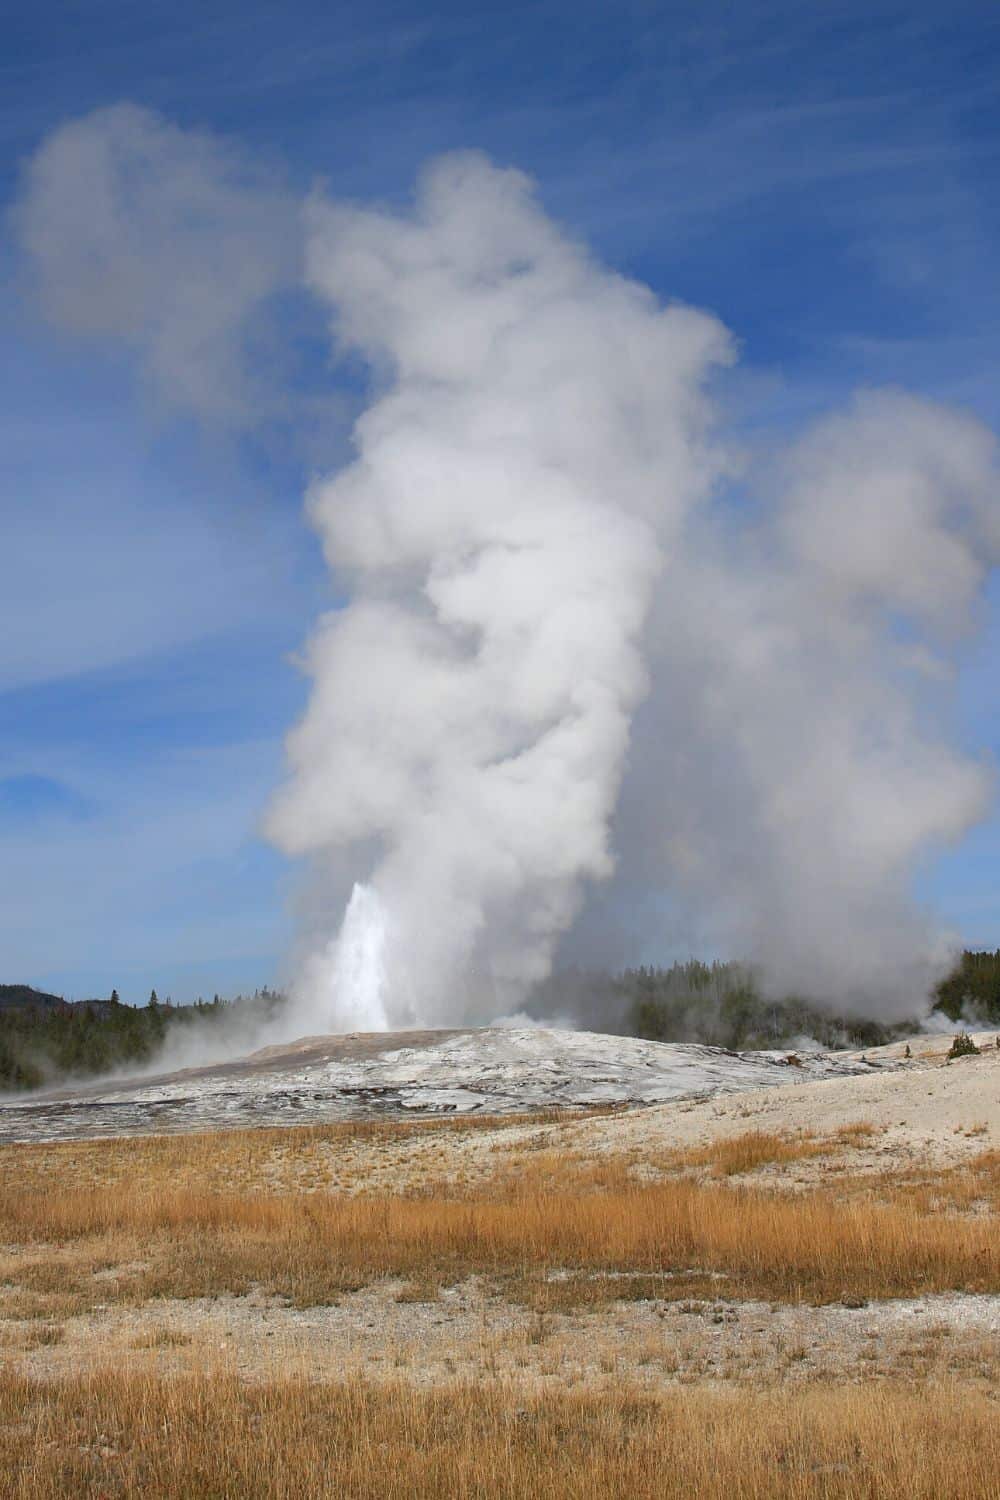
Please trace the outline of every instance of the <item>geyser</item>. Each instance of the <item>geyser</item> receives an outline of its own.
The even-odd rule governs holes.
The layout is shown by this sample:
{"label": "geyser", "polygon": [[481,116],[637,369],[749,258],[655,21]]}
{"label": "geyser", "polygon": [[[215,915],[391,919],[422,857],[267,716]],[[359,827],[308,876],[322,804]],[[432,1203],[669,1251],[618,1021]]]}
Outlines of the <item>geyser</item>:
{"label": "geyser", "polygon": [[330,1014],[335,1018],[337,1029],[347,1031],[374,1031],[390,1029],[385,1004],[385,956],[386,928],[385,913],[377,893],[371,886],[355,883],[340,930],[327,946],[307,959],[300,976],[295,998],[299,1007],[322,1021]]}
{"label": "geyser", "polygon": [[[321,938],[302,966],[296,992],[320,1025],[381,1027],[483,1021],[516,1011],[599,882],[687,903],[739,952],[820,999],[912,1014],[946,952],[944,937],[914,903],[909,882],[921,859],[983,815],[990,789],[988,769],[957,754],[939,731],[953,647],[974,620],[988,566],[999,556],[993,436],[973,419],[898,393],[867,393],[770,460],[756,506],[737,506],[719,484],[735,467],[711,435],[706,380],[733,352],[722,325],[599,267],[544,216],[525,177],[467,154],[437,161],[423,177],[411,216],[313,201],[308,214],[310,284],[331,307],[337,345],[362,352],[377,377],[374,397],[355,427],[356,460],[310,490],[307,508],[351,602],[322,619],[308,648],[312,701],[287,743],[292,776],[272,807],[268,830],[285,851],[313,856],[321,881],[337,866],[372,883],[355,889],[339,939]],[[616,817],[621,868],[608,835],[627,764],[630,785]]]}
{"label": "geyser", "polygon": [[[615,865],[607,837],[628,744],[630,716],[648,686],[640,640],[664,557],[691,507],[705,496],[718,468],[704,441],[708,409],[700,389],[710,367],[731,357],[728,337],[715,318],[683,307],[662,308],[647,290],[599,268],[537,209],[527,179],[471,155],[436,163],[424,177],[412,219],[316,203],[311,212],[309,263],[312,285],[333,304],[338,341],[362,350],[383,378],[382,390],[356,426],[357,461],[314,489],[308,503],[332,567],[352,585],[351,604],[322,620],[307,654],[316,685],[306,717],[288,740],[293,777],[272,808],[270,832],[289,852],[317,853],[374,840],[380,849],[371,878],[388,914],[383,1001],[371,1024],[482,1020],[516,1010],[526,988],[549,971],[554,945],[578,912],[583,881],[608,877]],[[341,999],[338,975],[347,928],[339,941],[306,964],[300,990],[327,997],[337,1024],[358,1005]]]}
{"label": "geyser", "polygon": [[721,444],[710,377],[734,352],[721,323],[604,269],[541,212],[527,178],[465,153],[430,164],[409,212],[384,212],[312,198],[303,216],[290,187],[232,143],[178,128],[137,106],[117,106],[60,125],[27,163],[14,225],[48,316],[66,331],[123,340],[159,397],[231,431],[279,411],[315,453],[315,393],[269,383],[296,362],[260,360],[303,261],[319,315],[331,314],[336,346],[370,365],[374,391],[355,429],[355,461],[312,487],[307,504],[346,606],[321,619],[307,652],[312,701],[289,741],[290,776],[267,821],[277,844],[311,861],[315,899],[295,986],[302,1029],[474,1021],[514,1013],[555,955],[608,964],[706,947],[761,964],[775,985],[884,1016],[914,1013],[948,950],[948,933],[913,899],[913,875],[985,813],[993,786],[990,766],[957,748],[950,693],[959,652],[978,626],[1000,541],[994,437],[977,419],[915,394],[866,390],[769,445],[757,412],[745,461]]}

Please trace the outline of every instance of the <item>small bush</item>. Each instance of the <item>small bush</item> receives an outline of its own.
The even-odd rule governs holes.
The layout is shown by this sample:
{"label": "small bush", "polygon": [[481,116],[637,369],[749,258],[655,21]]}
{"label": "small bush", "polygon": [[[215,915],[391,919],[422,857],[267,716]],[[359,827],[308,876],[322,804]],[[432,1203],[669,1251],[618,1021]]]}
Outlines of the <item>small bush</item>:
{"label": "small bush", "polygon": [[961,1057],[980,1054],[980,1049],[964,1030],[955,1037],[947,1055],[948,1060]]}

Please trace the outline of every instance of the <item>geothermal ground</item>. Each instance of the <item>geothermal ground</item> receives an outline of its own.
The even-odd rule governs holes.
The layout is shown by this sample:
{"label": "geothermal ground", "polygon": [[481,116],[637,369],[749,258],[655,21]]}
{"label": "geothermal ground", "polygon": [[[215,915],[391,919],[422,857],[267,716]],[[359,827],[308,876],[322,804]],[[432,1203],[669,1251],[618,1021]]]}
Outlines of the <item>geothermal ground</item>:
{"label": "geothermal ground", "polygon": [[899,1064],[888,1056],[808,1051],[734,1052],[705,1046],[667,1044],[582,1032],[541,1029],[490,1028],[310,1037],[285,1045],[267,1047],[235,1062],[58,1091],[0,1105],[0,1141],[60,1139],[301,1123],[322,1123],[399,1115],[479,1114],[504,1115],[551,1108],[650,1105],[698,1095],[719,1094],[883,1071]]}
{"label": "geothermal ground", "polygon": [[472,1496],[913,1496],[998,1495],[1000,1332],[1000,1054],[990,1033],[979,1055],[946,1063],[947,1038],[921,1037],[867,1054],[741,1054],[555,1031],[488,1031],[309,1039],[235,1063],[3,1107],[0,1155],[0,1454],[14,1494]]}

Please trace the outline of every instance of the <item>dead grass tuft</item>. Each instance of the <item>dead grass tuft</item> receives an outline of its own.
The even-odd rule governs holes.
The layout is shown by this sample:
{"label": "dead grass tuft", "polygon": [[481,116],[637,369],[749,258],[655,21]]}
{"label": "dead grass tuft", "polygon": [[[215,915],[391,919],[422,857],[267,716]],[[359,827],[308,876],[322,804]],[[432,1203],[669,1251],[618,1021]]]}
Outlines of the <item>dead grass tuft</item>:
{"label": "dead grass tuft", "polygon": [[141,1349],[155,1349],[175,1347],[185,1347],[192,1343],[191,1335],[183,1331],[160,1327],[138,1336],[133,1342],[133,1347]]}
{"label": "dead grass tuft", "polygon": [[839,1127],[832,1133],[832,1139],[835,1143],[850,1145],[860,1145],[879,1133],[878,1127],[867,1121],[855,1121]]}
{"label": "dead grass tuft", "polygon": [[678,1154],[675,1159],[679,1166],[709,1166],[716,1176],[731,1176],[754,1171],[765,1166],[786,1164],[827,1154],[830,1146],[809,1133],[781,1134],[752,1129],[737,1136],[726,1137]]}
{"label": "dead grass tuft", "polygon": [[0,1347],[25,1351],[59,1344],[64,1339],[64,1329],[58,1324],[38,1324],[23,1326],[5,1324],[0,1327]]}

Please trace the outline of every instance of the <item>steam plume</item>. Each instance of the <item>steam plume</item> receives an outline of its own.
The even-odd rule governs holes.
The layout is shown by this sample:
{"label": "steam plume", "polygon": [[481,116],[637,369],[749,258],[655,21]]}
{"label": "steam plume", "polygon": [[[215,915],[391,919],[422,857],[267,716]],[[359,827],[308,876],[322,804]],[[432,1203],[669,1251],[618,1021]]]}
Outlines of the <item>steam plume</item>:
{"label": "steam plume", "polygon": [[[717,470],[704,439],[708,410],[700,388],[711,366],[730,357],[729,339],[715,319],[683,307],[661,308],[648,291],[599,268],[538,210],[526,179],[471,155],[441,160],[424,176],[413,218],[314,205],[308,258],[314,287],[334,305],[337,336],[369,357],[386,387],[356,426],[357,462],[314,489],[308,502],[332,566],[352,576],[353,603],[321,624],[308,651],[315,687],[308,714],[289,740],[293,779],[273,807],[269,830],[294,854],[375,839],[379,852],[370,881],[386,914],[385,1003],[389,1023],[490,1016],[515,1007],[525,988],[548,972],[554,945],[578,912],[583,880],[609,877],[615,865],[607,836],[628,746],[630,716],[648,686],[639,644],[663,561],[691,507],[704,499]],[[341,950],[336,942],[306,972],[316,1004],[333,1001]]]}
{"label": "steam plume", "polygon": [[194,410],[202,419],[231,428],[260,422],[287,406],[287,398],[270,389],[267,375],[278,360],[262,360],[268,307],[278,293],[301,275],[297,205],[278,177],[228,142],[206,133],[180,129],[151,111],[128,103],[96,110],[53,130],[26,165],[12,224],[30,263],[38,303],[55,324],[80,336],[113,338],[136,353],[146,382],[168,405]]}
{"label": "steam plume", "polygon": [[951,937],[912,897],[915,872],[986,813],[992,789],[990,767],[955,750],[948,720],[955,653],[977,624],[986,572],[998,555],[994,441],[981,423],[899,392],[865,392],[844,412],[822,421],[780,460],[753,524],[701,525],[669,559],[649,636],[653,692],[634,725],[632,767],[614,829],[616,841],[628,851],[629,890],[615,893],[619,903],[663,882],[719,948],[762,963],[773,986],[887,1018],[916,1014],[950,955]]}
{"label": "steam plume", "polygon": [[[867,391],[740,475],[718,440],[709,378],[734,352],[721,324],[604,270],[545,217],[524,178],[466,154],[437,161],[423,177],[411,215],[312,201],[306,216],[308,276],[341,348],[361,354],[373,370],[374,398],[355,428],[356,461],[310,491],[309,511],[351,604],[320,622],[306,655],[315,682],[309,710],[289,739],[290,778],[268,817],[272,838],[315,864],[315,890],[340,902],[304,951],[296,992],[309,1029],[484,1019],[512,1010],[558,956],[633,960],[669,923],[683,950],[702,946],[763,963],[773,983],[884,1015],[914,1011],[943,960],[950,937],[912,898],[914,874],[985,814],[993,788],[990,766],[956,749],[949,694],[960,651],[978,625],[987,575],[1000,557],[994,437],[973,418],[900,391]],[[284,180],[213,137],[182,131],[131,105],[62,125],[28,162],[13,223],[48,317],[69,331],[123,341],[163,398],[230,428],[282,411],[301,424],[302,404],[262,382],[272,363],[252,357],[301,266],[301,217]]]}
{"label": "steam plume", "polygon": [[[332,567],[351,579],[352,604],[323,621],[309,648],[313,702],[288,744],[294,776],[272,810],[271,833],[290,852],[372,851],[370,896],[385,917],[380,1003],[370,1014],[391,1024],[484,1018],[516,1008],[599,881],[606,906],[638,881],[711,918],[719,943],[766,964],[773,979],[851,1004],[914,1010],[945,953],[946,939],[915,905],[909,887],[919,860],[983,815],[991,786],[986,768],[957,755],[936,725],[954,644],[971,625],[987,567],[998,555],[993,438],[974,420],[896,392],[863,393],[847,412],[825,420],[771,465],[752,522],[712,505],[725,460],[710,442],[705,377],[732,354],[727,333],[705,313],[659,305],[648,291],[598,267],[543,216],[522,177],[467,155],[438,162],[424,177],[413,218],[315,204],[309,258],[313,287],[332,304],[338,340],[365,353],[382,389],[356,427],[357,462],[311,492],[309,504]],[[357,1017],[357,1003],[342,990],[346,933],[310,957],[299,992],[308,1005]],[[621,866],[608,840],[613,815]]]}

